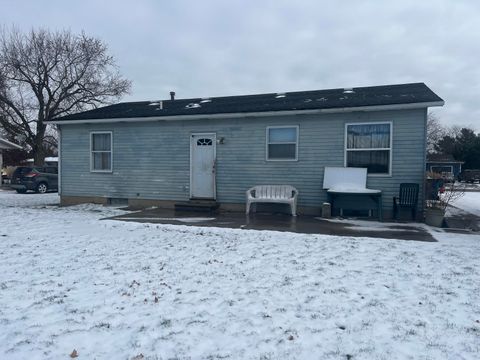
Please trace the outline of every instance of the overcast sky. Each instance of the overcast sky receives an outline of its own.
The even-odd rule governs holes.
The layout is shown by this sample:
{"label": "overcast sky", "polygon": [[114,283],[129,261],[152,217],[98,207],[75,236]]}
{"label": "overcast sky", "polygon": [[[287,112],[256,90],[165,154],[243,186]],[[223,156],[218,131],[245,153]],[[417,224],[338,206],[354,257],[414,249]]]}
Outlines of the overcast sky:
{"label": "overcast sky", "polygon": [[69,29],[75,32],[84,31],[105,41],[116,59],[122,74],[133,81],[132,93],[123,100],[153,100],[169,98],[169,91],[174,90],[179,98],[291,91],[415,82],[424,82],[446,101],[446,106],[432,109],[444,124],[469,125],[480,131],[480,110],[478,98],[480,91],[480,2],[475,0],[393,1],[318,1],[263,1],[259,0],[217,1],[140,0],[134,1],[76,1],[0,0],[0,23],[7,26],[16,25],[21,29],[28,30],[33,27],[46,27],[52,29]]}

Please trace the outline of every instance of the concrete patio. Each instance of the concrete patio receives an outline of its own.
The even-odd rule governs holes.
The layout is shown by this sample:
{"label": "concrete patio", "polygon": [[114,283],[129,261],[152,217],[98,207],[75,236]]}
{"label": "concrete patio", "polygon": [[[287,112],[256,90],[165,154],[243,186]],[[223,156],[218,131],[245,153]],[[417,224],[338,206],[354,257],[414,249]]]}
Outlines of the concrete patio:
{"label": "concrete patio", "polygon": [[176,212],[170,209],[156,208],[149,208],[110,218],[108,220],[128,221],[144,223],[151,223],[224,228],[281,231],[312,234],[321,234],[343,236],[384,238],[434,242],[435,240],[422,224],[410,223],[382,223],[374,221],[368,221],[329,219],[322,219],[318,217],[305,215],[294,217],[285,214],[255,213],[247,217],[244,213],[234,212],[222,212],[215,214],[200,212]]}

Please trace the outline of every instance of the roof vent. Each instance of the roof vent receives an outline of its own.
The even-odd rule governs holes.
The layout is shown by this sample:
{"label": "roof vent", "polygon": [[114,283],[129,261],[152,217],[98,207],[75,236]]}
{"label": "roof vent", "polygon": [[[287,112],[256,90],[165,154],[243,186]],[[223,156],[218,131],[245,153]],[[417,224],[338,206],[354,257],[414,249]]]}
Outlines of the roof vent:
{"label": "roof vent", "polygon": [[174,91],[170,91],[170,100],[173,100],[171,101],[175,100],[175,92]]}
{"label": "roof vent", "polygon": [[196,103],[190,103],[185,106],[188,109],[196,108],[200,108],[201,106],[200,104]]}
{"label": "roof vent", "polygon": [[158,101],[151,102],[147,105],[152,106],[157,106],[159,107],[154,110],[162,110],[163,108],[163,101],[160,100]]}
{"label": "roof vent", "polygon": [[343,93],[345,94],[349,94],[354,93],[354,92],[353,88],[344,88]]}

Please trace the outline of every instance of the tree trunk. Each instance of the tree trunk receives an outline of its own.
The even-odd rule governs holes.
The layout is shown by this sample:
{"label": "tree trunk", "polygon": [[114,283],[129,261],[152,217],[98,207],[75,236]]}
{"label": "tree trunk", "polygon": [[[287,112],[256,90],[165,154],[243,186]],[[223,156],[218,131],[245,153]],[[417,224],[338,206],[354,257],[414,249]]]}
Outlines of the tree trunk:
{"label": "tree trunk", "polygon": [[39,148],[41,149],[37,149],[34,154],[34,165],[39,166],[43,166],[45,162],[45,154],[43,150],[43,147]]}
{"label": "tree trunk", "polygon": [[33,147],[34,165],[39,166],[43,166],[45,161],[45,154],[44,139],[45,127],[46,126],[41,123],[38,127],[36,136],[35,137],[35,143]]}

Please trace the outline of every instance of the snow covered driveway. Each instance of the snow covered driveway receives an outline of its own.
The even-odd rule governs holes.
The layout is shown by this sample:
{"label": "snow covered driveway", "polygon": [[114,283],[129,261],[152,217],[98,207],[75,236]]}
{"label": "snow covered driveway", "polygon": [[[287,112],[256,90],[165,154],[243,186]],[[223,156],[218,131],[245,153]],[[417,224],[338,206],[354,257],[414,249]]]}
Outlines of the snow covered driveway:
{"label": "snow covered driveway", "polygon": [[480,216],[480,192],[475,192],[471,191],[469,192],[465,192],[463,196],[460,198],[455,200],[453,204],[455,206],[463,210],[478,216]]}
{"label": "snow covered driveway", "polygon": [[74,348],[82,359],[298,359],[478,359],[480,355],[480,240],[477,236],[442,235],[438,243],[269,232],[99,221],[103,217],[119,214],[120,210],[91,205],[63,208],[42,205],[58,202],[57,194],[21,195],[0,191],[0,359],[67,359]]}

